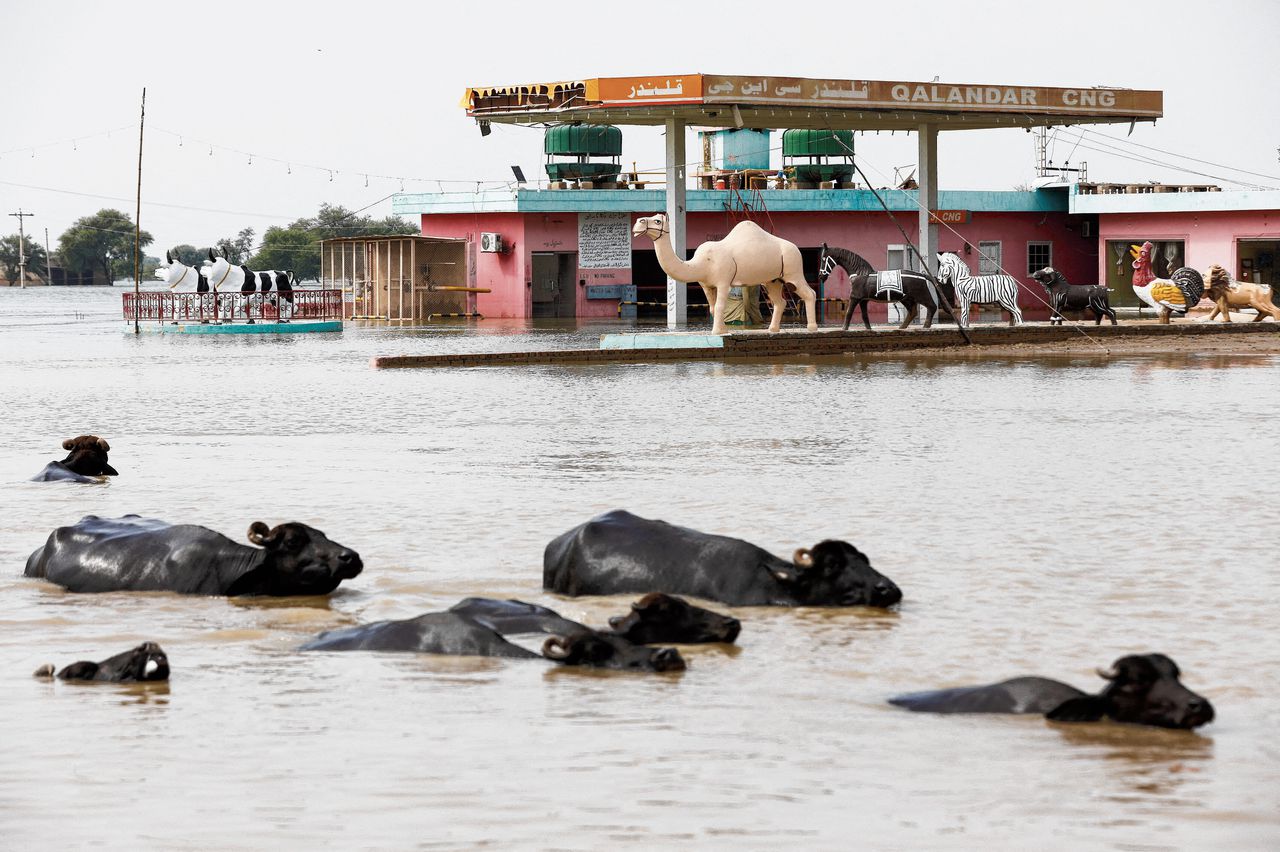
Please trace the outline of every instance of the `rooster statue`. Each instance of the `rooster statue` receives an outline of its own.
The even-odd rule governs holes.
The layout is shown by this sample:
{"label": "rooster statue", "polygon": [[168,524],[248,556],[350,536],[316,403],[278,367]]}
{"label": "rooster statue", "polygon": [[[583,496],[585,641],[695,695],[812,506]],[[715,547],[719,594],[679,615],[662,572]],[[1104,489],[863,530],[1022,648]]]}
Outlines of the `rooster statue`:
{"label": "rooster statue", "polygon": [[1132,285],[1135,293],[1143,302],[1159,311],[1159,323],[1168,324],[1172,313],[1184,315],[1199,302],[1204,292],[1204,279],[1198,271],[1190,267],[1181,267],[1174,271],[1168,279],[1157,278],[1152,269],[1154,246],[1149,240],[1140,246],[1131,245],[1130,252],[1134,259],[1132,265],[1134,271]]}

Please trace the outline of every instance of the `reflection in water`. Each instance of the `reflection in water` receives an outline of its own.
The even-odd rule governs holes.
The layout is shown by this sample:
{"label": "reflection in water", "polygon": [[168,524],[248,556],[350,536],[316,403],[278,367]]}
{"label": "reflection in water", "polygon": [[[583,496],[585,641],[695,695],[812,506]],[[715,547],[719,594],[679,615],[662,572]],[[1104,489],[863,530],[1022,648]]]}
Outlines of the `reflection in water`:
{"label": "reflection in water", "polygon": [[[498,321],[402,330],[361,322],[334,336],[209,340],[122,335],[118,291],[102,288],[0,292],[0,400],[8,426],[0,468],[0,666],[7,718],[0,786],[0,832],[7,848],[84,847],[110,837],[153,848],[319,848],[350,837],[369,847],[636,849],[849,848],[927,848],[1088,847],[1277,848],[1274,691],[1280,675],[1272,614],[1280,585],[1271,552],[1244,528],[1201,535],[1186,507],[1231,506],[1264,520],[1280,501],[1280,479],[1220,469],[1198,435],[1228,434],[1235,459],[1271,458],[1280,360],[1247,356],[993,359],[835,357],[763,362],[378,372],[367,367],[372,355],[587,346],[624,325]],[[320,631],[441,610],[470,595],[523,599],[600,628],[634,597],[558,598],[541,591],[543,547],[561,532],[614,507],[752,541],[780,556],[830,537],[851,541],[906,594],[898,610],[712,607],[743,621],[736,646],[681,646],[689,670],[661,675],[568,669],[544,661],[295,651]],[[361,553],[366,571],[329,598],[229,600],[161,594],[74,595],[19,575],[27,557],[60,524],[129,512],[208,526],[241,541],[248,522],[305,521]],[[1033,671],[1088,687],[1094,667],[1136,650],[1168,653],[1215,704],[1219,719],[1198,735],[1114,725],[1059,725],[1028,717],[922,717],[885,704],[886,697],[915,688],[989,682]],[[39,683],[28,675],[41,663],[124,649],[146,638],[161,643],[173,664],[172,689]],[[85,488],[24,482],[81,423],[109,439],[119,479]]]}

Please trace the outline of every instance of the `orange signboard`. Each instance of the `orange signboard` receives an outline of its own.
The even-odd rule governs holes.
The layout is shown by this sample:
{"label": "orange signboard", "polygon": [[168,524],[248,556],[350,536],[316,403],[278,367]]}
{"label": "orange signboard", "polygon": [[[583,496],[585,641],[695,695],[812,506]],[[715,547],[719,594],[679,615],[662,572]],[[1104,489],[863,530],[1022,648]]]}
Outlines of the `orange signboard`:
{"label": "orange signboard", "polygon": [[1082,114],[1116,113],[1126,115],[1162,115],[1162,92],[1099,88],[1066,88],[883,81],[703,75],[704,102],[712,103],[804,104],[813,106],[880,109],[891,108],[972,112],[1018,112]]}
{"label": "orange signboard", "polygon": [[969,221],[970,211],[966,210],[933,210],[930,214],[932,222],[950,225],[960,224],[964,224]]}
{"label": "orange signboard", "polygon": [[662,103],[681,103],[700,102],[703,96],[702,75],[698,74],[666,75],[659,77],[637,77],[603,78],[593,81],[596,85],[593,93],[604,105],[628,105]]}

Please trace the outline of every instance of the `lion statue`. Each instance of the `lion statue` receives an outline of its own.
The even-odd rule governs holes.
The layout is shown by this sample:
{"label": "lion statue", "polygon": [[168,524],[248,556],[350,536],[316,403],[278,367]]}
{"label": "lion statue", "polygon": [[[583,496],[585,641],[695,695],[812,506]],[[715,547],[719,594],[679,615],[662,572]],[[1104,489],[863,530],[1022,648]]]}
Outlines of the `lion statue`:
{"label": "lion statue", "polygon": [[1210,267],[1205,276],[1207,286],[1204,296],[1214,301],[1215,307],[1206,321],[1211,321],[1221,312],[1224,322],[1231,322],[1230,310],[1251,307],[1257,311],[1254,322],[1262,321],[1266,316],[1271,316],[1275,321],[1280,321],[1280,308],[1272,300],[1272,288],[1266,285],[1234,281],[1226,269],[1219,265],[1215,264]]}

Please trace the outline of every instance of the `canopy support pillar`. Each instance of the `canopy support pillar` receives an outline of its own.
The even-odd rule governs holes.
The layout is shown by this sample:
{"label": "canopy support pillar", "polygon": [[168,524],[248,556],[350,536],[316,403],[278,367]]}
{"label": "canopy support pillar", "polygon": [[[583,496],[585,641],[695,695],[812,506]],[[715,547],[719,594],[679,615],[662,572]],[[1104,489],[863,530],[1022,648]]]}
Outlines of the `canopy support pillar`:
{"label": "canopy support pillar", "polygon": [[[686,125],[683,120],[670,118],[665,121],[666,199],[666,215],[670,231],[670,244],[677,258],[686,259]],[[687,325],[687,284],[667,277],[667,322],[669,329]]]}
{"label": "canopy support pillar", "polygon": [[938,270],[936,253],[939,249],[938,226],[931,214],[938,209],[937,154],[938,128],[936,124],[922,124],[918,126],[919,222],[919,250],[929,272],[936,275]]}

